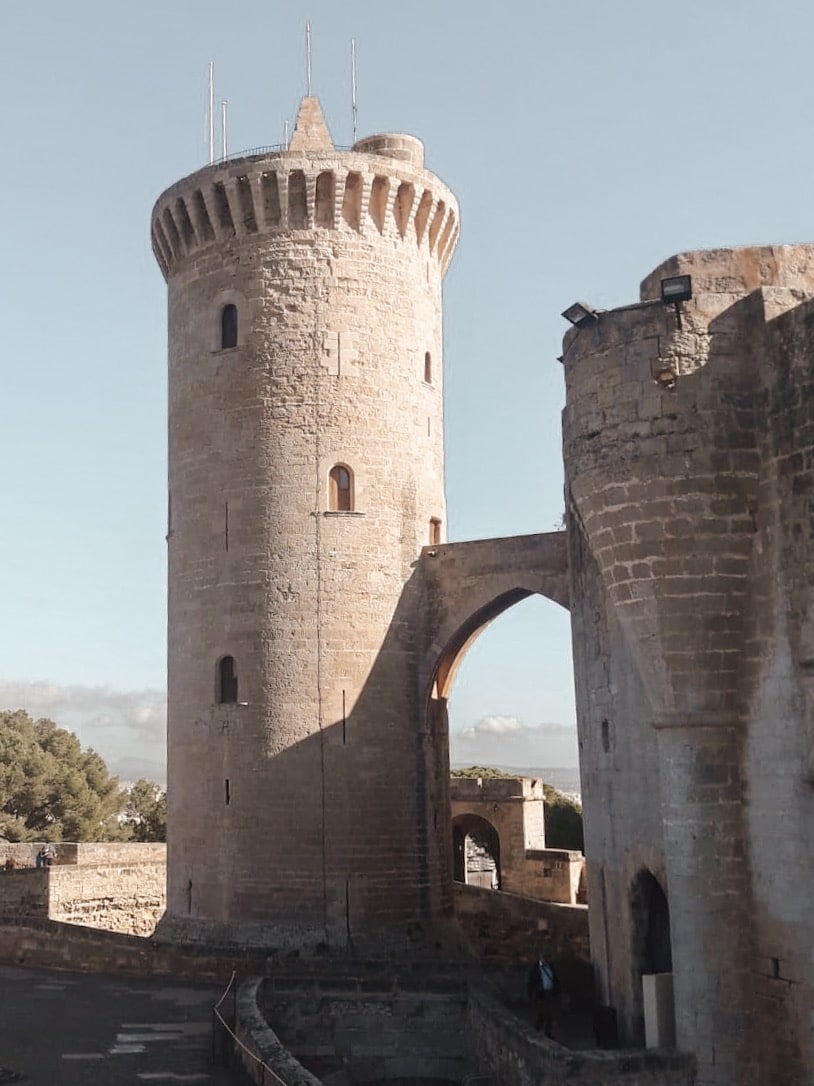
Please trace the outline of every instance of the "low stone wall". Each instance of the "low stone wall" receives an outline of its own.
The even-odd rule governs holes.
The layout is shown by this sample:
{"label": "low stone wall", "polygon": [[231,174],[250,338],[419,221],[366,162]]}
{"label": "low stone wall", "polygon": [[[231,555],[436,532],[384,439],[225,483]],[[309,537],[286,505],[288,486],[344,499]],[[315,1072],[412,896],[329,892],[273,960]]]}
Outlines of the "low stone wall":
{"label": "low stone wall", "polygon": [[3,922],[26,917],[47,918],[49,914],[49,898],[48,879],[49,869],[37,869],[33,867],[19,867],[13,870],[0,870],[0,918]]}
{"label": "low stone wall", "polygon": [[53,851],[53,866],[112,865],[155,864],[166,864],[166,844],[153,842],[52,842],[37,841],[16,843],[0,842],[0,869],[9,859],[18,867],[35,867],[37,854],[44,846]]}
{"label": "low stone wall", "polygon": [[[136,935],[151,934],[165,909],[166,889],[166,845],[158,843],[88,843],[60,842],[50,846],[54,853],[52,865],[37,869],[35,863],[42,841],[0,845],[0,918],[43,917]],[[10,870],[2,869],[8,860],[15,866]]]}
{"label": "low stone wall", "polygon": [[163,864],[140,863],[127,865],[115,864],[70,867],[58,866],[44,869],[48,882],[48,915],[55,920],[136,935],[150,935],[165,909],[166,887],[166,870]]}
{"label": "low stone wall", "polygon": [[437,968],[407,978],[393,970],[378,978],[326,975],[306,983],[300,979],[271,976],[256,988],[256,998],[265,1021],[270,1024],[277,1038],[311,1073],[334,1084],[423,1079],[460,1082],[471,1069],[465,1032],[467,991],[465,979],[443,976]]}
{"label": "low stone wall", "polygon": [[222,982],[225,988],[233,971],[241,976],[264,973],[269,964],[267,955],[261,951],[242,951],[231,948],[200,948],[157,943],[151,939],[55,921],[28,917],[22,920],[7,919],[0,923],[0,962],[23,966],[138,976],[170,976],[192,980]]}
{"label": "low stone wall", "polygon": [[477,957],[510,962],[528,962],[542,945],[551,959],[572,959],[590,963],[587,906],[561,904],[534,900],[514,894],[493,891],[459,883],[454,883],[454,909],[456,918],[467,936],[472,954]]}
{"label": "low stone wall", "polygon": [[524,863],[512,869],[511,878],[504,878],[504,888],[509,892],[547,901],[565,904],[576,904],[585,862],[583,854],[578,851],[552,849],[526,850]]}
{"label": "low stone wall", "polygon": [[251,1081],[261,1086],[266,1086],[269,1077],[264,1068],[268,1067],[287,1086],[321,1086],[320,1080],[301,1065],[282,1043],[266,1021],[258,1005],[258,991],[263,983],[263,978],[254,977],[240,986],[237,994],[234,1030],[239,1042],[238,1055]]}
{"label": "low stone wall", "polygon": [[572,1051],[533,1031],[512,1013],[484,986],[472,986],[468,1005],[468,1035],[479,1060],[491,1067],[495,1080],[503,1086],[538,1086],[542,1081],[548,1085],[565,1084],[569,1086],[694,1086],[695,1066],[692,1057],[666,1050]]}

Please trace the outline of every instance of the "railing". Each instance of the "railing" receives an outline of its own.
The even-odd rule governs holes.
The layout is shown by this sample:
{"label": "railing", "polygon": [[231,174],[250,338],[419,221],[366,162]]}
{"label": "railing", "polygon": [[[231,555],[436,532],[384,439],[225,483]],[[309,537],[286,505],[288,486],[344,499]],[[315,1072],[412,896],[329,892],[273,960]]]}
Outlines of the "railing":
{"label": "railing", "polygon": [[[225,1050],[224,1041],[226,1034],[231,1038],[234,1050],[238,1048],[252,1060],[261,1071],[261,1083],[265,1086],[267,1071],[271,1082],[275,1082],[281,1086],[287,1086],[284,1080],[258,1056],[245,1045],[237,1036],[234,1029],[237,1018],[237,993],[236,974],[234,970],[226,987],[220,998],[213,1008],[212,1039],[212,1061],[215,1065],[226,1066],[228,1054]],[[231,989],[232,993],[232,1024],[227,1023],[221,1009]]]}
{"label": "railing", "polygon": [[[261,146],[239,151],[240,152],[230,153],[225,156],[216,156],[212,163],[206,163],[203,168],[210,166],[215,166],[241,159],[276,153],[281,153],[285,152],[290,148],[285,144],[282,143],[278,144]],[[336,145],[333,148],[334,151],[345,152],[353,150],[352,146]]]}

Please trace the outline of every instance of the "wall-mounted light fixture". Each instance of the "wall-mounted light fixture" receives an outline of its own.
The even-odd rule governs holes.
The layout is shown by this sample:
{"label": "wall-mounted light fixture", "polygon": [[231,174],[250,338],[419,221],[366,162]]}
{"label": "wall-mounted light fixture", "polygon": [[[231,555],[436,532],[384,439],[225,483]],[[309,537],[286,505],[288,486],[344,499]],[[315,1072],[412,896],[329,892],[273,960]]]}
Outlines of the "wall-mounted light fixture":
{"label": "wall-mounted light fixture", "polygon": [[679,276],[669,277],[661,280],[661,300],[664,305],[674,305],[678,328],[682,331],[681,304],[692,299],[692,277],[688,274]]}
{"label": "wall-mounted light fixture", "polygon": [[580,328],[596,322],[598,319],[598,312],[584,302],[575,302],[566,309],[561,315],[576,327]]}

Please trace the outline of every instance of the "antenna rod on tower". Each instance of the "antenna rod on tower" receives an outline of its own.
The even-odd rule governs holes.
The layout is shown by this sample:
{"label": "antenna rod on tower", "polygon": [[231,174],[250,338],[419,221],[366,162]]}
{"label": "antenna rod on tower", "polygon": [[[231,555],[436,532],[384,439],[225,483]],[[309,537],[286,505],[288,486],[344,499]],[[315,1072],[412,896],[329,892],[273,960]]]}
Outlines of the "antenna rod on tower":
{"label": "antenna rod on tower", "polygon": [[209,165],[214,164],[214,62],[210,60],[209,65],[208,100],[209,142]]}
{"label": "antenna rod on tower", "polygon": [[222,161],[226,161],[228,153],[227,142],[227,110],[228,100],[222,100],[221,105],[222,144]]}
{"label": "antenna rod on tower", "polygon": [[289,148],[289,122],[287,117],[284,122],[284,148],[287,152]]}
{"label": "antenna rod on tower", "polygon": [[307,71],[307,96],[311,97],[311,31],[310,20],[306,24],[306,49]]}
{"label": "antenna rod on tower", "polygon": [[357,139],[357,93],[356,70],[356,46],[355,39],[351,39],[351,62],[352,70],[351,74],[352,90],[352,116],[353,144],[355,144]]}

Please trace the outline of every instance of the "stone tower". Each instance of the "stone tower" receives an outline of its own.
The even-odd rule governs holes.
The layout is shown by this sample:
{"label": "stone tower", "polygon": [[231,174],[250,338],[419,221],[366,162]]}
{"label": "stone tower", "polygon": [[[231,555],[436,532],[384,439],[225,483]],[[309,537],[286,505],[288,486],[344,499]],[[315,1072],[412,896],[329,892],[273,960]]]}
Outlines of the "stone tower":
{"label": "stone tower", "polygon": [[[567,403],[564,430],[574,656],[582,770],[591,944],[602,1002],[616,1009],[622,1042],[634,1046],[644,1041],[644,974],[664,974],[672,980],[676,1045],[696,1057],[698,1086],[743,1086],[771,1082],[800,1086],[812,1082],[814,979],[811,897],[814,755],[814,419],[814,245],[786,245],[682,253],[644,279],[639,303],[600,313],[568,334],[564,346]],[[680,278],[691,281],[692,295],[677,312],[661,303],[661,285]]]}
{"label": "stone tower", "polygon": [[289,148],[253,153],[202,169],[166,190],[152,213],[152,246],[169,288],[168,904],[162,930],[168,938],[234,940],[268,945],[343,944],[359,937],[433,921],[449,911],[451,894],[446,834],[434,832],[446,819],[447,741],[425,726],[414,677],[416,584],[413,569],[423,545],[441,542],[444,530],[441,287],[459,232],[456,201],[446,186],[423,168],[423,146],[409,135],[383,135],[360,140],[351,151],[335,150],[316,98],[305,98]]}

